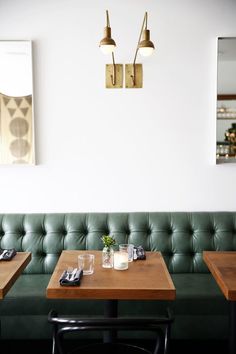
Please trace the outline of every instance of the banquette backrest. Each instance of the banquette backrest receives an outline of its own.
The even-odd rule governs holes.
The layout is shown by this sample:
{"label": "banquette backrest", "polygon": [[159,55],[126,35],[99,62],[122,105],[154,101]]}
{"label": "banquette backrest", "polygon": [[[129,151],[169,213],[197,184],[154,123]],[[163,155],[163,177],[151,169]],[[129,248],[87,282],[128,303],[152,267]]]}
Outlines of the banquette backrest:
{"label": "banquette backrest", "polygon": [[14,248],[18,251],[30,251],[32,255],[32,260],[24,272],[33,274],[46,273],[52,273],[60,254],[62,250],[77,249],[102,249],[101,235],[109,234],[114,236],[118,243],[132,243],[137,246],[141,245],[148,251],[161,251],[171,273],[204,273],[209,272],[202,259],[202,251],[207,250],[236,250],[236,212],[135,212],[133,213],[86,213],[8,214],[0,214],[0,248]]}

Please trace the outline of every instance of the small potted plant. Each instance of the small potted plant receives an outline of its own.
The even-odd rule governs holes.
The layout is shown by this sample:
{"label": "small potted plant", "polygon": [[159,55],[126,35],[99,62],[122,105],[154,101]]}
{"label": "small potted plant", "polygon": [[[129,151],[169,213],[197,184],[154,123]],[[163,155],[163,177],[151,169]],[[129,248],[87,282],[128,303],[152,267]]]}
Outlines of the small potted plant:
{"label": "small potted plant", "polygon": [[105,235],[101,237],[104,247],[103,246],[102,257],[102,266],[105,268],[113,268],[114,254],[113,246],[117,243],[113,237],[109,235]]}

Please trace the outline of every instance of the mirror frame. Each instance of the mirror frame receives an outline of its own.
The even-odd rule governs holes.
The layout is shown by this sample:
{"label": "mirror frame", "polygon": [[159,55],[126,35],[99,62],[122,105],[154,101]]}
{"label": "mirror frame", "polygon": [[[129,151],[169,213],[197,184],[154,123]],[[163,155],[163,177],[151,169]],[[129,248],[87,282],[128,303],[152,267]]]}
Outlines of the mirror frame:
{"label": "mirror frame", "polygon": [[[236,96],[236,87],[232,86],[234,90],[226,89],[225,92],[219,89],[219,76],[222,80],[223,71],[220,72],[220,59],[223,58],[222,62],[232,61],[231,57],[235,63],[235,70],[236,68],[236,37],[217,37],[217,81],[216,114],[216,164],[229,163],[236,163]],[[235,40],[235,46],[229,46],[227,42],[223,47],[219,45],[223,39],[228,41]],[[223,132],[222,126],[225,130],[225,134],[224,140],[219,140],[219,132]],[[230,127],[230,122],[227,127],[224,127],[225,123],[223,121],[227,122],[231,121],[232,127]],[[219,101],[226,101],[226,103],[219,106]],[[235,101],[235,102],[232,107],[228,101]],[[219,124],[220,120],[223,123]],[[234,65],[233,67],[233,73],[234,71]],[[222,128],[220,130],[219,126]],[[233,50],[229,49],[233,48]]]}
{"label": "mirror frame", "polygon": [[0,63],[1,67],[0,84],[0,164],[9,165],[13,164],[22,165],[35,165],[34,111],[33,98],[33,69],[32,44],[32,40],[0,40]]}

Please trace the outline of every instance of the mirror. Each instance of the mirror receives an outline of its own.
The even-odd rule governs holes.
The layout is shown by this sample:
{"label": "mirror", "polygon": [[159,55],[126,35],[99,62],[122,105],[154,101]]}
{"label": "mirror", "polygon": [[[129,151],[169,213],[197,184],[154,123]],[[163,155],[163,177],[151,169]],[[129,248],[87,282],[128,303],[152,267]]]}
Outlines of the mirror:
{"label": "mirror", "polygon": [[1,40],[0,43],[0,164],[35,164],[34,134],[33,113],[33,96],[32,73],[32,45],[31,41],[7,41]]}
{"label": "mirror", "polygon": [[236,37],[228,37],[222,38],[221,36],[218,40],[217,85],[217,108],[216,141],[216,164],[225,163],[236,163]]}

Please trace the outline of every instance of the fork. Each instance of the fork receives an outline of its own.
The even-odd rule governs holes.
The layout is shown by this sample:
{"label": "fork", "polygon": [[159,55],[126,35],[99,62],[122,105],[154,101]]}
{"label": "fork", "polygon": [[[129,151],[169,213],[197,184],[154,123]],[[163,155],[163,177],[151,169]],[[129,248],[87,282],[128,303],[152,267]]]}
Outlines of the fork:
{"label": "fork", "polygon": [[76,268],[72,271],[71,275],[70,280],[73,280],[75,277],[77,272],[77,268]]}
{"label": "fork", "polygon": [[67,272],[66,279],[69,280],[70,280],[73,270],[73,268],[72,267],[68,267],[66,271]]}

